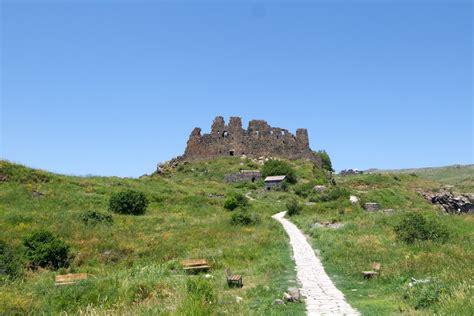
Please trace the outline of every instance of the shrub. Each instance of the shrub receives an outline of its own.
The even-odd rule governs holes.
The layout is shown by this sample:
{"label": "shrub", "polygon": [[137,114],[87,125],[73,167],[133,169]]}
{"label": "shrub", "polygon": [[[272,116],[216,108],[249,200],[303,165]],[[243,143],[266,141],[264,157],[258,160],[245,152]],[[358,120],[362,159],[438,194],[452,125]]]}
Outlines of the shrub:
{"label": "shrub", "polygon": [[295,185],[294,190],[295,194],[302,197],[306,198],[308,195],[314,191],[314,189],[313,189],[315,185],[313,182],[309,182],[307,183],[299,184]]}
{"label": "shrub", "polygon": [[33,268],[41,267],[45,268],[49,267],[55,269],[67,266],[69,257],[69,246],[63,241],[48,231],[38,231],[33,233],[24,239],[23,243],[26,248],[26,256]]}
{"label": "shrub", "polygon": [[341,198],[348,199],[350,194],[346,189],[339,187],[335,187],[325,191],[322,193],[317,195],[310,198],[310,201],[315,202],[327,202],[337,200]]}
{"label": "shrub", "polygon": [[296,183],[296,177],[295,172],[293,169],[287,162],[278,160],[269,160],[264,163],[264,164],[261,171],[263,177],[282,175],[286,175],[286,179],[290,184]]}
{"label": "shrub", "polygon": [[404,215],[400,223],[393,227],[398,239],[406,243],[412,243],[418,240],[420,241],[429,240],[437,242],[445,242],[449,237],[449,233],[446,227],[438,221],[433,219],[428,219],[419,213],[412,212]]}
{"label": "shrub", "polygon": [[225,208],[232,211],[233,210],[237,208],[239,206],[237,201],[235,197],[231,196],[232,197],[227,197],[224,203],[224,208]]}
{"label": "shrub", "polygon": [[257,214],[253,213],[250,214],[248,211],[243,210],[236,212],[232,213],[230,221],[232,225],[244,225],[242,226],[258,224],[260,221],[260,219]]}
{"label": "shrub", "polygon": [[127,190],[116,193],[113,193],[109,201],[109,209],[114,212],[121,214],[140,215],[144,214],[149,203],[149,202],[144,193],[132,190]]}
{"label": "shrub", "polygon": [[325,150],[321,150],[317,152],[317,154],[320,158],[321,156],[322,164],[322,168],[329,171],[333,172],[334,171],[331,160],[328,154]]}
{"label": "shrub", "polygon": [[229,194],[228,194],[224,203],[224,208],[225,208],[232,211],[238,207],[244,207],[248,205],[248,200],[244,195],[239,193],[234,192]]}
{"label": "shrub", "polygon": [[290,216],[296,215],[300,213],[303,207],[302,206],[296,199],[292,199],[288,201],[286,205],[287,210],[287,214]]}
{"label": "shrub", "polygon": [[22,275],[22,266],[18,256],[15,252],[13,248],[7,245],[4,241],[0,241],[0,284],[3,277],[4,278],[16,278]]}
{"label": "shrub", "polygon": [[95,211],[88,211],[84,213],[83,213],[81,217],[81,218],[85,225],[92,225],[92,226],[100,223],[111,224],[113,221],[112,216],[108,214]]}

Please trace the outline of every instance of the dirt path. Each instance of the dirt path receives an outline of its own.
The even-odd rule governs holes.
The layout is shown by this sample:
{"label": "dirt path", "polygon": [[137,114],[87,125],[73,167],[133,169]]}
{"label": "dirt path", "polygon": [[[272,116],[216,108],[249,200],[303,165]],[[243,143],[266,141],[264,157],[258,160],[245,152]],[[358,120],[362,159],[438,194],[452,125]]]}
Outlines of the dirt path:
{"label": "dirt path", "polygon": [[285,212],[280,212],[271,217],[281,223],[290,238],[290,243],[292,247],[294,260],[296,264],[297,276],[299,281],[302,286],[301,291],[302,296],[306,297],[305,301],[308,315],[361,315],[358,311],[352,308],[345,300],[343,295],[334,285],[325,271],[319,259],[301,231],[292,223],[288,220],[284,218]]}
{"label": "dirt path", "polygon": [[256,199],[254,199],[254,198],[250,196],[251,192],[252,191],[250,191],[246,193],[245,196],[246,197],[251,201],[256,201]]}

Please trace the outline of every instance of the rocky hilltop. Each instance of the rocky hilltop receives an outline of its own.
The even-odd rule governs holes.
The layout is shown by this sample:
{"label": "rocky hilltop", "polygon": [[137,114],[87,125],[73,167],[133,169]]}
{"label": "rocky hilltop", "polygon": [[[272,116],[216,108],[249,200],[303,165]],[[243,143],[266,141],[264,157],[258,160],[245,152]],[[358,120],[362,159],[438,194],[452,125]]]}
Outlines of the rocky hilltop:
{"label": "rocky hilltop", "polygon": [[189,138],[185,152],[181,158],[188,161],[213,159],[214,158],[228,156],[244,156],[256,158],[261,157],[275,157],[293,160],[298,159],[308,159],[321,167],[321,158],[312,151],[309,145],[308,129],[301,128],[297,129],[295,136],[286,129],[271,127],[265,120],[250,120],[247,130],[242,128],[242,121],[240,117],[231,117],[229,123],[226,124],[223,117],[219,116],[214,119],[210,134],[201,134],[201,128],[197,127],[193,130]]}

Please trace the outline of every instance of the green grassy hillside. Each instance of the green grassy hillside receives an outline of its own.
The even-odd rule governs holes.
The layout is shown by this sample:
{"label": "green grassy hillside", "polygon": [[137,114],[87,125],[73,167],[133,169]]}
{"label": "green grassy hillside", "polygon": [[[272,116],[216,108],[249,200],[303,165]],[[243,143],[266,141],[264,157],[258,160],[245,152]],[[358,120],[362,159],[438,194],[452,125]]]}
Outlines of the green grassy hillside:
{"label": "green grassy hillside", "polygon": [[375,173],[390,174],[413,174],[426,179],[434,180],[447,185],[451,185],[460,190],[466,192],[474,192],[474,165],[453,165],[453,166],[425,168],[402,169],[394,170],[384,170],[374,169],[368,170]]}
{"label": "green grassy hillside", "polygon": [[[92,314],[249,315],[304,315],[304,304],[271,305],[274,299],[280,298],[288,286],[295,286],[296,277],[287,238],[281,226],[269,216],[285,209],[285,202],[295,197],[300,202],[314,201],[291,219],[309,234],[315,247],[321,250],[321,257],[330,275],[354,307],[367,315],[404,314],[466,314],[474,310],[472,303],[474,218],[470,215],[443,215],[415,192],[416,188],[438,188],[438,183],[409,175],[365,175],[336,179],[338,185],[321,195],[313,192],[312,187],[321,181],[321,172],[305,162],[291,162],[299,181],[285,191],[264,192],[261,183],[229,184],[223,182],[224,173],[259,167],[250,161],[237,158],[225,158],[214,161],[184,164],[163,176],[155,175],[138,179],[124,179],[113,177],[72,177],[53,174],[2,161],[0,167],[0,174],[8,177],[0,184],[0,239],[12,248],[25,268],[23,275],[14,279],[0,278],[0,314]],[[71,265],[58,271],[28,269],[24,257],[23,238],[38,229],[48,229],[72,247]],[[417,211],[442,221],[452,235],[445,244],[427,241],[408,245],[396,239],[393,228],[407,211]],[[108,212],[108,201],[111,194],[125,189],[132,189],[145,193],[150,203],[147,212],[140,216],[120,215]],[[261,220],[257,225],[237,226],[229,224],[232,212],[224,210],[224,195],[231,192],[250,193],[249,212],[257,214]],[[202,275],[188,275],[182,271],[179,262],[188,258],[207,258],[212,266],[207,279]],[[58,287],[53,284],[55,275],[68,272],[87,272],[93,277],[76,285]],[[348,193],[357,195],[362,201],[377,201],[383,209],[391,208],[393,212],[366,213],[359,204],[349,204]],[[113,222],[108,224],[86,225],[81,218],[87,210],[112,214]],[[226,266],[243,276],[244,288],[227,288],[224,272]],[[368,269],[373,260],[381,262],[383,270],[379,278],[368,281],[361,277],[360,271]],[[316,221],[342,222],[345,226],[337,230],[310,227]],[[410,277],[436,279],[427,286],[408,288]],[[43,196],[34,196],[32,192],[42,192]]]}

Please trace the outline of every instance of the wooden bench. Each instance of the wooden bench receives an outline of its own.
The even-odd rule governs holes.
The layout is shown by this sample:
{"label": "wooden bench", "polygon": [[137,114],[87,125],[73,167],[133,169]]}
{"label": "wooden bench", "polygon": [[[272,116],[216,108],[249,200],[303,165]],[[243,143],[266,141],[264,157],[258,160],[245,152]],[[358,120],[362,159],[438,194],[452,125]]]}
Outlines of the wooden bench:
{"label": "wooden bench", "polygon": [[55,278],[55,284],[56,286],[63,285],[70,285],[75,283],[79,281],[85,280],[89,277],[87,273],[80,273],[78,274],[73,274],[57,275]]}
{"label": "wooden bench", "polygon": [[226,272],[226,277],[228,285],[231,286],[237,285],[239,287],[243,287],[242,275],[234,275],[227,267]]}
{"label": "wooden bench", "polygon": [[373,262],[372,266],[372,270],[370,271],[362,271],[362,273],[365,279],[369,279],[375,276],[379,275],[381,268],[381,264],[378,262]]}
{"label": "wooden bench", "polygon": [[182,261],[182,265],[184,270],[187,271],[198,271],[202,270],[207,271],[210,267],[210,266],[206,259],[188,259]]}

